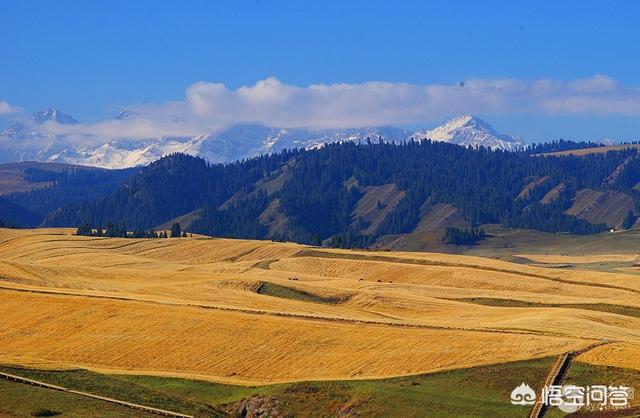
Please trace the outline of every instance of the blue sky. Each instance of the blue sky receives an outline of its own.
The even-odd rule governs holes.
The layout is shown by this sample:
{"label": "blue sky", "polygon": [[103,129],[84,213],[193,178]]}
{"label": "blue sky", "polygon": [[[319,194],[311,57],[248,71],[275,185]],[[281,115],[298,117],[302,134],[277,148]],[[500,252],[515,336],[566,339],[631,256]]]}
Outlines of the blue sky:
{"label": "blue sky", "polygon": [[[520,111],[471,105],[469,109],[500,129],[533,140],[560,138],[599,138],[640,139],[640,111],[620,109],[620,97],[634,97],[628,107],[636,106],[635,91],[640,84],[638,59],[640,3],[576,1],[556,2],[453,2],[321,1],[315,2],[255,1],[134,1],[5,1],[0,7],[3,15],[0,31],[0,99],[13,107],[30,111],[53,105],[90,124],[113,116],[119,109],[132,107],[164,109],[167,102],[184,101],[187,89],[198,82],[221,83],[231,92],[274,76],[285,86],[331,85],[337,83],[360,84],[375,81],[416,85],[456,85],[462,81],[515,79],[524,84],[544,79],[566,84],[555,97],[569,89],[573,81],[602,75],[616,84],[614,111],[574,110],[550,111],[548,107],[523,105]],[[450,111],[418,110],[412,118],[389,119],[396,125],[431,126],[465,109],[463,105],[447,107]],[[507,106],[518,106],[522,99],[508,99]]]}

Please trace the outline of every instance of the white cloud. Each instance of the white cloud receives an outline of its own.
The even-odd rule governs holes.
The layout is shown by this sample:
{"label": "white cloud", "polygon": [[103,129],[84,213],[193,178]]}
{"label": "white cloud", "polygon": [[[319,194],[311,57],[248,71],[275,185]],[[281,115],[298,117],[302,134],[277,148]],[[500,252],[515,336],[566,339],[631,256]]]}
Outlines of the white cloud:
{"label": "white cloud", "polygon": [[207,120],[216,125],[252,121],[283,127],[353,127],[390,124],[427,123],[464,113],[499,114],[514,113],[557,114],[640,115],[640,89],[622,86],[607,76],[597,75],[590,78],[566,81],[544,79],[531,81],[514,79],[471,79],[461,83],[448,85],[442,84],[418,85],[405,83],[369,82],[358,84],[319,84],[300,87],[285,84],[274,78],[265,79],[252,86],[245,86],[232,90],[219,83],[198,82],[187,89],[186,104],[188,111],[202,120]]}
{"label": "white cloud", "polygon": [[52,122],[47,122],[44,126],[44,130],[49,133],[57,135],[65,135],[67,139],[79,143],[101,143],[107,140],[118,139],[142,139],[167,136],[174,137],[201,135],[204,131],[195,126],[178,123],[170,119],[164,120],[149,117],[141,116],[128,120],[111,120],[100,122],[93,124],[77,124],[71,125]]}
{"label": "white cloud", "polygon": [[[46,128],[52,133],[65,134],[78,141],[100,141],[123,138],[146,138],[160,136],[191,136],[215,131],[227,125],[246,122],[255,122],[277,127],[336,128],[431,123],[462,114],[479,114],[485,116],[511,114],[566,115],[640,115],[640,88],[622,85],[604,74],[588,78],[565,81],[546,79],[531,80],[511,79],[469,79],[462,83],[422,85],[374,81],[356,84],[341,83],[298,86],[286,84],[273,77],[258,81],[253,85],[230,89],[221,83],[199,82],[188,87],[183,101],[132,106],[137,116],[128,120],[112,120],[91,124],[65,125],[49,123]],[[0,113],[14,109],[5,102],[0,102]]]}
{"label": "white cloud", "polygon": [[22,110],[20,109],[12,106],[7,102],[3,100],[0,100],[0,116],[13,114],[18,113]]}

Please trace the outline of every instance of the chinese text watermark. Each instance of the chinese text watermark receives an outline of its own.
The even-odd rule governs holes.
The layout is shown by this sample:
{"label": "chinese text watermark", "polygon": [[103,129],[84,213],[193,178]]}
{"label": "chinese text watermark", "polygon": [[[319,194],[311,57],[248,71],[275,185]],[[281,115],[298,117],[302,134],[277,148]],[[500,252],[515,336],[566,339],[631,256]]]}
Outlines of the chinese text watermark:
{"label": "chinese text watermark", "polygon": [[522,405],[526,406],[535,404],[537,401],[549,407],[557,407],[565,413],[570,413],[575,412],[583,408],[587,410],[597,411],[621,409],[628,408],[634,395],[634,391],[632,387],[621,385],[622,386],[600,385],[583,386],[571,385],[551,385],[543,387],[538,398],[536,393],[531,387],[523,382],[511,392],[511,403],[515,405]]}

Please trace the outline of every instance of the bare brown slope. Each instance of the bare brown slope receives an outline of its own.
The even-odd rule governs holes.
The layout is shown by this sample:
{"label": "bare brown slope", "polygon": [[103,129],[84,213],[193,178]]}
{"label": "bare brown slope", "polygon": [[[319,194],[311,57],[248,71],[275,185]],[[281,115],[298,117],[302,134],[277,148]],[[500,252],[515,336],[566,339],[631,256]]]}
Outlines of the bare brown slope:
{"label": "bare brown slope", "polygon": [[287,223],[288,225],[288,219],[281,209],[279,199],[273,199],[259,216],[258,221],[264,226],[268,228],[267,238],[273,238],[279,236],[284,236],[288,230]]}
{"label": "bare brown slope", "polygon": [[559,196],[566,188],[566,186],[564,183],[560,183],[554,187],[548,192],[545,195],[540,201],[540,203],[547,204],[549,204],[555,201]]}
{"label": "bare brown slope", "polygon": [[286,181],[291,178],[293,169],[296,161],[292,160],[285,165],[275,170],[268,176],[257,181],[254,185],[252,191],[248,193],[242,189],[236,193],[220,206],[221,209],[227,209],[242,199],[253,196],[262,190],[269,196],[280,190]]}
{"label": "bare brown slope", "polygon": [[606,223],[609,227],[620,228],[628,211],[634,209],[634,203],[631,197],[623,193],[612,190],[604,192],[587,189],[583,189],[578,191],[571,207],[564,212],[566,213],[588,221],[592,223]]}
{"label": "bare brown slope", "polygon": [[614,170],[603,182],[604,185],[609,185],[613,184],[624,171],[625,167],[630,163],[637,157],[636,155],[632,155],[627,158],[617,167]]}
{"label": "bare brown slope", "polygon": [[421,206],[421,219],[417,226],[413,232],[416,233],[431,231],[441,231],[448,227],[468,228],[470,225],[464,218],[460,212],[455,206],[443,203],[439,203],[432,205],[426,203]]}
{"label": "bare brown slope", "polygon": [[379,186],[368,186],[361,189],[364,193],[363,197],[359,200],[352,214],[354,221],[360,219],[369,225],[361,232],[368,235],[374,234],[380,224],[405,195],[405,191],[398,190],[395,184],[386,184]]}
{"label": "bare brown slope", "polygon": [[179,223],[182,229],[189,228],[192,222],[200,216],[201,208],[196,210],[188,213],[177,217],[155,227],[156,230],[170,230],[173,223]]}
{"label": "bare brown slope", "polygon": [[543,176],[541,177],[535,177],[531,178],[527,184],[523,188],[516,198],[516,200],[521,199],[526,199],[533,190],[547,182],[549,180],[549,176]]}
{"label": "bare brown slope", "polygon": [[386,235],[378,238],[372,248],[383,249],[390,249],[404,251],[420,251],[453,252],[457,250],[456,246],[449,245],[442,243],[442,238],[443,230],[449,227],[454,227],[463,229],[471,227],[470,223],[466,221],[458,209],[453,205],[441,203],[432,204],[428,199],[421,207],[420,221],[416,227],[411,233],[405,234]]}

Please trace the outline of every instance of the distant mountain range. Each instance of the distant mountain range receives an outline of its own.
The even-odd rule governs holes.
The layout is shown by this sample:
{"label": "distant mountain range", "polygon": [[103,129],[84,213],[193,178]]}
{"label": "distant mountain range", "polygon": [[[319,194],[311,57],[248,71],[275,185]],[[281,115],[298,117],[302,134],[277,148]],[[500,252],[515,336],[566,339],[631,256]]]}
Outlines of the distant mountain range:
{"label": "distant mountain range", "polygon": [[[384,141],[398,143],[412,138],[416,140],[430,139],[475,148],[482,146],[487,148],[514,151],[523,147],[525,143],[519,138],[497,133],[487,122],[476,117],[468,115],[455,118],[441,126],[431,130],[419,130],[414,132],[394,127],[378,127],[316,130],[308,129],[285,129],[257,124],[239,124],[220,131],[191,137],[159,137],[143,139],[113,139],[105,138],[104,142],[94,145],[79,143],[68,136],[51,134],[51,123],[70,125],[79,123],[73,117],[52,107],[35,113],[30,120],[15,124],[0,132],[0,162],[35,161],[60,162],[108,168],[121,168],[146,165],[166,155],[178,152],[201,157],[211,162],[229,162],[291,148],[314,149],[329,143],[378,141],[381,137]],[[123,111],[114,118],[121,121],[139,117],[137,112]]]}

